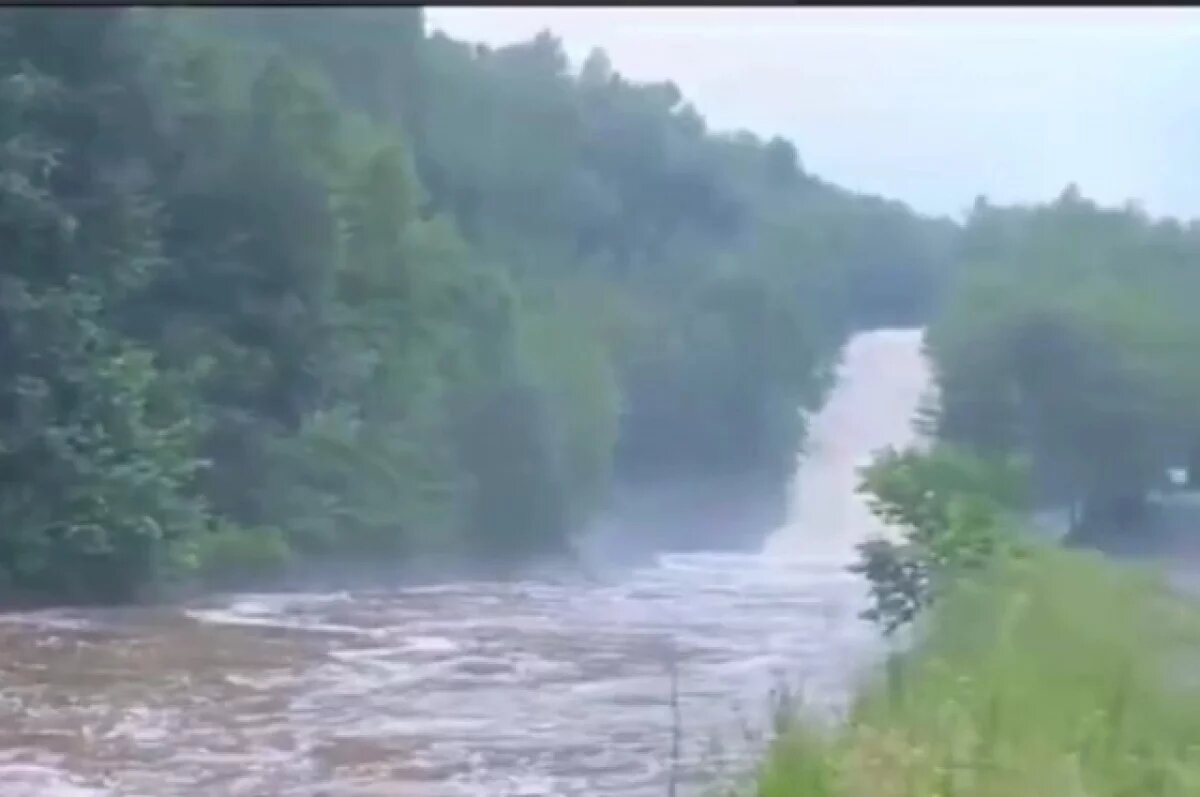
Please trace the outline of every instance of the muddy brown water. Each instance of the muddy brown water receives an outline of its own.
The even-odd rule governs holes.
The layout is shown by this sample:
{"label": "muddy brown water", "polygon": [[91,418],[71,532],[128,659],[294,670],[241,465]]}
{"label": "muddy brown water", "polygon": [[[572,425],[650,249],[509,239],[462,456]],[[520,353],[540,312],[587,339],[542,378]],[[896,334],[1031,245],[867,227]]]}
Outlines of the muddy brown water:
{"label": "muddy brown water", "polygon": [[[746,775],[764,743],[772,689],[787,683],[818,710],[836,711],[879,649],[875,634],[859,617],[865,586],[845,569],[856,543],[879,530],[854,492],[855,472],[879,446],[912,441],[910,419],[929,381],[914,329],[863,332],[849,343],[836,387],[825,407],[813,416],[808,455],[800,459],[788,524],[771,535],[761,554],[664,554],[654,565],[585,581],[464,582],[394,590],[214,597],[183,608],[33,612],[0,616],[0,796],[7,797],[434,797],[663,795],[672,776],[681,783],[680,794],[696,794]],[[677,673],[679,723],[670,704],[672,666]],[[676,728],[682,740],[674,777],[670,752]]]}

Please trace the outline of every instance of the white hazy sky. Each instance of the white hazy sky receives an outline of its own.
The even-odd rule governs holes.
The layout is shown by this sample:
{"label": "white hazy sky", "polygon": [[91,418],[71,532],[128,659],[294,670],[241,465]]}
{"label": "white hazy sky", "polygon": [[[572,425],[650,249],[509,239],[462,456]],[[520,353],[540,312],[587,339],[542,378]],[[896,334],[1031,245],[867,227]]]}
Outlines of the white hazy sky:
{"label": "white hazy sky", "polygon": [[998,202],[1044,200],[1074,180],[1085,194],[1106,202],[1140,201],[1153,214],[1200,216],[1200,8],[920,9],[726,7],[722,8],[484,8],[430,7],[426,12],[430,27],[458,38],[498,45],[528,39],[544,28],[558,34],[576,66],[594,45],[607,50],[617,71],[633,79],[673,80],[714,127],[783,135],[795,143],[807,170],[848,187],[903,199],[919,210],[958,215],[981,193]]}

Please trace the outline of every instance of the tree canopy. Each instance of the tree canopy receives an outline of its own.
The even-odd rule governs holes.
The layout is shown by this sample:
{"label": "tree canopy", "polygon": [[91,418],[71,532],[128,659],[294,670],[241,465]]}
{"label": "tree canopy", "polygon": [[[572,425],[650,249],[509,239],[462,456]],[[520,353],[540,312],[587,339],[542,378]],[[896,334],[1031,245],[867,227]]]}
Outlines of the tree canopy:
{"label": "tree canopy", "polygon": [[713,132],[673,84],[629,81],[599,51],[572,65],[553,34],[495,50],[426,33],[419,8],[198,10],[10,8],[0,12],[0,224],[7,251],[0,276],[0,583],[5,594],[76,600],[119,600],[196,575],[235,583],[313,561],[400,561],[424,555],[505,565],[563,547],[572,530],[603,503],[612,482],[693,473],[759,474],[782,491],[801,432],[797,407],[818,400],[841,340],[856,326],[922,319],[936,302],[952,254],[954,224],[919,217],[901,205],[840,190],[807,173],[790,141]]}
{"label": "tree canopy", "polygon": [[1197,441],[1200,428],[1200,368],[1193,354],[1200,346],[1200,322],[1190,304],[1200,289],[1200,228],[1170,220],[1152,220],[1135,207],[1101,208],[1069,188],[1055,202],[1035,207],[996,208],[979,202],[957,242],[956,266],[944,310],[931,319],[929,341],[942,392],[938,430],[942,438],[987,454],[1022,454],[1031,460],[1036,497],[1041,503],[1072,505],[1077,532],[1134,525],[1149,491],[1163,485],[1167,468],[1192,463],[1192,476],[1200,475]]}

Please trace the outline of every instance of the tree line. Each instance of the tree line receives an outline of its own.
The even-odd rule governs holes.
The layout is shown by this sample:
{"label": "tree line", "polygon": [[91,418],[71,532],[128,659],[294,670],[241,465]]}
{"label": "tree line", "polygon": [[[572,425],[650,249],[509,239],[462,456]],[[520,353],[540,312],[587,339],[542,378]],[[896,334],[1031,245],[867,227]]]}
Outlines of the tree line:
{"label": "tree line", "polygon": [[499,570],[566,548],[572,532],[603,505],[613,485],[695,475],[752,477],[783,492],[804,427],[797,409],[820,401],[842,341],[859,327],[926,324],[941,402],[930,422],[940,440],[980,456],[1027,458],[1034,501],[1072,506],[1077,532],[1132,522],[1169,465],[1200,464],[1200,324],[1187,306],[1197,287],[1200,227],[1148,217],[1135,207],[1101,208],[1070,189],[1052,204],[998,208],[981,199],[963,224],[918,215],[900,203],[852,193],[809,174],[791,141],[711,129],[675,85],[626,79],[600,50],[572,65],[553,34],[495,49],[428,32],[420,9],[9,9],[0,13],[0,339],[0,596],[48,600],[126,600],[175,583],[241,584],[311,565],[437,561],[482,563]]}
{"label": "tree line", "polygon": [[629,81],[599,51],[573,66],[552,34],[495,50],[428,33],[420,9],[9,9],[0,13],[0,319],[0,592],[6,599],[111,601],[194,581],[230,585],[332,562],[475,561],[499,568],[564,548],[574,528],[602,505],[613,482],[690,473],[752,473],[782,490],[803,430],[796,408],[819,400],[841,340],[857,326],[920,322],[940,302],[957,239],[954,223],[919,217],[901,204],[842,190],[806,172],[794,145],[782,139],[713,131],[673,84]]}
{"label": "tree line", "polygon": [[1194,485],[1200,472],[1200,321],[1191,305],[1200,292],[1200,224],[1150,218],[1135,205],[1113,208],[1100,207],[1069,186],[1056,201],[1042,205],[999,208],[979,200],[956,242],[955,267],[944,293],[947,301],[932,318],[927,336],[941,391],[941,408],[934,424],[939,439],[989,458],[1019,457],[1027,462],[1033,505],[1069,507],[1072,537],[1084,540],[1115,533],[1134,533],[1146,517],[1150,494],[1169,487],[1168,469],[1186,470]]}

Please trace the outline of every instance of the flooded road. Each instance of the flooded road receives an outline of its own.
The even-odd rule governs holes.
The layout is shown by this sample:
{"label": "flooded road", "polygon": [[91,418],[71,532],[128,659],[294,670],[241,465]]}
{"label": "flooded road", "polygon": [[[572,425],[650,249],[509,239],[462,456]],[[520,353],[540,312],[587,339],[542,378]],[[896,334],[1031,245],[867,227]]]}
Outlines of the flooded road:
{"label": "flooded road", "polygon": [[[877,648],[873,630],[858,619],[865,587],[845,570],[856,543],[879,530],[854,491],[856,469],[880,446],[910,442],[912,414],[929,382],[916,330],[866,332],[851,340],[830,401],[812,420],[808,455],[800,461],[788,524],[771,535],[762,553],[665,555],[653,566],[585,581],[466,582],[419,588],[327,594],[239,595],[185,608],[32,613],[0,617],[0,794],[4,797],[434,797],[663,795],[670,775],[672,738],[681,733],[680,793],[694,794],[750,767],[768,721],[769,691],[782,682],[801,689],[809,703],[836,709]],[[677,672],[678,707],[671,706],[672,668]]]}

